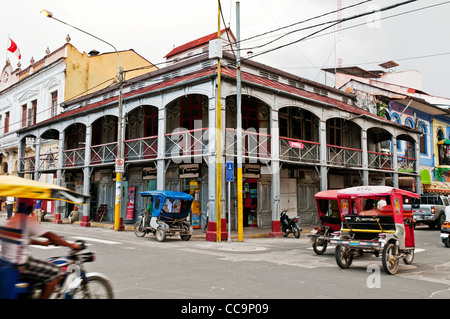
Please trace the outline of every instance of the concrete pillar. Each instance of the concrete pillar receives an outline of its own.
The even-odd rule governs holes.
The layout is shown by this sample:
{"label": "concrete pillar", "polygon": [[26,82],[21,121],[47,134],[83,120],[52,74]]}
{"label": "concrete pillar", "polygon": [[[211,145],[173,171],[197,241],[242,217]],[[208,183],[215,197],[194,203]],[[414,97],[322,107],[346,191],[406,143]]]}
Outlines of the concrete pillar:
{"label": "concrete pillar", "polygon": [[271,114],[271,160],[272,180],[271,184],[272,190],[272,230],[269,235],[271,237],[280,237],[283,235],[281,230],[280,219],[280,169],[279,152],[280,148],[279,129],[279,119],[278,110],[274,110],[272,107]]}
{"label": "concrete pillar", "polygon": [[[83,172],[83,195],[89,195],[90,191],[90,162],[91,156],[92,126],[88,125],[86,128],[85,151],[84,165]],[[82,220],[79,226],[87,227],[91,226],[89,221],[90,213],[90,203],[86,204],[88,205],[83,205],[83,209]]]}

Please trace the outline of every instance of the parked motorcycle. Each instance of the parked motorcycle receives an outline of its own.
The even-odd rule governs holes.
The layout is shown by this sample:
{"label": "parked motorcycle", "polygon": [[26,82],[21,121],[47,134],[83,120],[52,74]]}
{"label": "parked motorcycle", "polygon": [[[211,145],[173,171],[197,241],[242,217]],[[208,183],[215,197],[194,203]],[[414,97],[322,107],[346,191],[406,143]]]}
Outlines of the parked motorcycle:
{"label": "parked motorcycle", "polygon": [[300,229],[298,225],[299,221],[299,216],[295,216],[294,218],[289,218],[287,214],[287,211],[282,211],[280,216],[280,220],[283,236],[286,237],[291,233],[297,238],[299,238],[301,233],[302,229]]}
{"label": "parked motorcycle", "polygon": [[[63,272],[62,278],[55,289],[52,299],[113,299],[113,290],[110,281],[105,275],[98,273],[87,273],[84,269],[83,264],[87,262],[93,262],[95,259],[95,253],[91,252],[80,253],[86,248],[85,242],[80,240],[76,242],[82,247],[80,251],[71,250],[67,256],[52,257],[46,260],[59,266]],[[39,298],[41,289],[41,284],[34,284],[30,282],[21,282],[19,279],[19,274],[16,266],[4,260],[0,260],[1,289],[0,294],[3,299],[35,299]]]}
{"label": "parked motorcycle", "polygon": [[447,221],[443,223],[443,224],[441,227],[441,232],[440,236],[445,246],[445,247],[450,248],[450,222]]}

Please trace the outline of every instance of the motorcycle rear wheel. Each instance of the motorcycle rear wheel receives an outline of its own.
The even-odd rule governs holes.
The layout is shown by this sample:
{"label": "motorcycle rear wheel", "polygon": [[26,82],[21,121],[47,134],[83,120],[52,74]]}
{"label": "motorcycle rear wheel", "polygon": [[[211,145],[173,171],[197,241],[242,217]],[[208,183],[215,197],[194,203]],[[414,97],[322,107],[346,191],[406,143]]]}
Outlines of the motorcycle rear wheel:
{"label": "motorcycle rear wheel", "polygon": [[73,299],[114,299],[112,286],[108,280],[100,276],[93,275],[87,278],[87,282],[83,282],[79,288],[75,291],[73,295]]}
{"label": "motorcycle rear wheel", "polygon": [[294,225],[292,228],[293,233],[295,237],[296,238],[300,238],[300,237],[301,232],[297,225]]}

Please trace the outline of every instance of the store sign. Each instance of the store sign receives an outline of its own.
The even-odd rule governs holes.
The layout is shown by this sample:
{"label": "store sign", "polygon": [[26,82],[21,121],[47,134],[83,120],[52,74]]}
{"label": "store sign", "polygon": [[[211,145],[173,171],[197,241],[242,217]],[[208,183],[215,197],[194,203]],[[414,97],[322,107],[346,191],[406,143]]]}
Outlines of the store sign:
{"label": "store sign", "polygon": [[247,165],[243,165],[243,177],[246,178],[260,178],[260,167],[259,165],[251,164],[245,164]]}
{"label": "store sign", "polygon": [[144,167],[142,171],[142,179],[145,180],[152,180],[157,179],[157,168],[155,167]]}
{"label": "store sign", "polygon": [[200,177],[200,165],[198,164],[181,164],[178,169],[179,173],[179,178],[195,178]]}
{"label": "store sign", "polygon": [[289,141],[290,148],[291,147],[302,149],[304,148],[304,144],[301,142],[293,141]]}

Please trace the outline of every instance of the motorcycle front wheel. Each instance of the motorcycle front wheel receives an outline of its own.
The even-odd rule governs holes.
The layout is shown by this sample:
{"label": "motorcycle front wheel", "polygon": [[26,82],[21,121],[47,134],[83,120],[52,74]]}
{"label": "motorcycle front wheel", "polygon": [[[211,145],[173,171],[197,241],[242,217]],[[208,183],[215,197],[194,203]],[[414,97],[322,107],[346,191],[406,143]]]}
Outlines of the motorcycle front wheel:
{"label": "motorcycle front wheel", "polygon": [[146,234],[146,232],[144,228],[143,229],[143,225],[142,221],[139,221],[135,223],[134,228],[134,232],[137,237],[144,237]]}
{"label": "motorcycle front wheel", "polygon": [[73,299],[113,299],[113,290],[110,282],[106,279],[100,276],[93,275],[87,277],[87,281],[83,281],[80,287],[76,289],[73,295]]}

